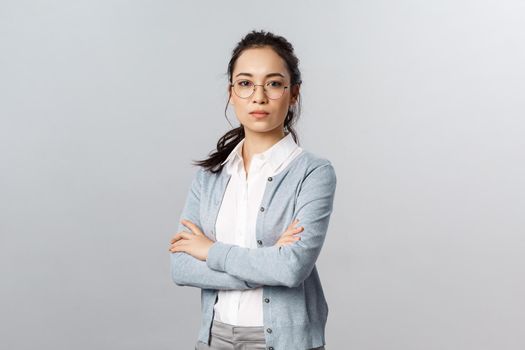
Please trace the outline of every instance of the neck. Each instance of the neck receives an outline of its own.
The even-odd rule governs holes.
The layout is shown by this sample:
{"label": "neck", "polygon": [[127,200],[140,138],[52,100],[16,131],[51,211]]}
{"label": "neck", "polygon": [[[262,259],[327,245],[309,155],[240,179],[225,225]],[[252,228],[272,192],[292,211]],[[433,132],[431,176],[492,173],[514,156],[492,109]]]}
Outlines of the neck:
{"label": "neck", "polygon": [[251,159],[254,154],[262,153],[267,150],[286,136],[283,128],[275,128],[277,129],[267,132],[263,133],[259,132],[255,132],[245,129],[245,138],[242,151],[243,157],[245,159]]}

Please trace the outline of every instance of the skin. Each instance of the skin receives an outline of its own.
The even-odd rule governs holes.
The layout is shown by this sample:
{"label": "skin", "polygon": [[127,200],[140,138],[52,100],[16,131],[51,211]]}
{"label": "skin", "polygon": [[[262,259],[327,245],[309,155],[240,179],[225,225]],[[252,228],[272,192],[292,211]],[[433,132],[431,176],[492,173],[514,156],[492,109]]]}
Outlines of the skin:
{"label": "skin", "polygon": [[[248,79],[257,84],[264,84],[268,81],[279,81],[288,87],[281,98],[273,100],[267,97],[262,86],[257,86],[255,92],[247,99],[240,98],[233,91],[233,87],[228,85],[229,103],[234,107],[237,118],[244,128],[245,134],[245,139],[242,149],[244,167],[247,177],[251,161],[254,155],[265,151],[285,137],[284,122],[288,109],[297,102],[300,85],[290,86],[290,74],[283,59],[270,47],[248,48],[237,58],[232,75],[232,83],[239,79]],[[181,220],[182,224],[192,231],[190,233],[183,231],[174,235],[170,242],[169,252],[185,252],[202,261],[206,261],[209,249],[215,243],[207,237],[198,226],[188,220]],[[282,245],[291,244],[301,238],[295,234],[303,231],[303,227],[294,227],[298,220],[294,220],[287,228],[275,245]],[[266,110],[270,114],[261,120],[248,113],[254,110]],[[273,76],[266,77],[271,73],[281,73],[284,77]],[[252,76],[245,75],[240,73],[248,73]]]}

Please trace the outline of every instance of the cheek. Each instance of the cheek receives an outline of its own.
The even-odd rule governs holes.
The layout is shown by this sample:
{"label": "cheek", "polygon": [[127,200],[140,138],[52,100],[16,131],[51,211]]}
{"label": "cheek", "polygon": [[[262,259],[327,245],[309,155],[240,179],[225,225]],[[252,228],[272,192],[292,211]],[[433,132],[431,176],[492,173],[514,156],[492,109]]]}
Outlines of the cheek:
{"label": "cheek", "polygon": [[233,106],[236,113],[236,114],[242,118],[248,113],[248,110],[244,102],[245,101],[235,101]]}
{"label": "cheek", "polygon": [[247,100],[241,98],[235,95],[234,94],[231,98],[231,102],[235,108],[241,110],[246,109],[247,103],[248,105]]}
{"label": "cheek", "polygon": [[289,107],[289,105],[286,101],[285,103],[280,104],[279,109],[280,113],[283,117],[283,119],[286,115]]}

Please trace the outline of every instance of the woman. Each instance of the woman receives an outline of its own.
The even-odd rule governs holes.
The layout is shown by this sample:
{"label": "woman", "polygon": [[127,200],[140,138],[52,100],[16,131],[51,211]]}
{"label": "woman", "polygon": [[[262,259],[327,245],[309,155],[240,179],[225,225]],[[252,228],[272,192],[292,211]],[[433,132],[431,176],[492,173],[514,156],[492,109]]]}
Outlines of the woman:
{"label": "woman", "polygon": [[202,322],[195,349],[254,349],[287,350],[324,349],[328,308],[315,264],[324,241],[332,209],[336,185],[336,175],[331,162],[299,147],[293,126],[298,116],[298,106],[301,77],[293,47],[285,38],[263,31],[251,31],[236,45],[228,67],[228,103],[234,106],[240,126],[227,132],[217,143],[217,150],[207,159],[196,162],[201,166],[194,176],[180,219],[179,230],[170,243],[172,278],[177,285],[201,288]]}

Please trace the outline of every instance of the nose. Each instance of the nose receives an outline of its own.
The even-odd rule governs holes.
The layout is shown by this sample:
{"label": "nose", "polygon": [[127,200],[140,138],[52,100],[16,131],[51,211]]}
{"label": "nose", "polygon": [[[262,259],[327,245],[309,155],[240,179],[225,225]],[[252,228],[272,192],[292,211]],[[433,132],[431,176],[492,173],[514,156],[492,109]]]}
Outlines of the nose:
{"label": "nose", "polygon": [[264,86],[258,85],[256,85],[254,86],[255,90],[252,97],[254,103],[263,103],[267,102],[267,98],[266,94],[264,90]]}

